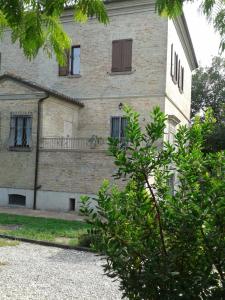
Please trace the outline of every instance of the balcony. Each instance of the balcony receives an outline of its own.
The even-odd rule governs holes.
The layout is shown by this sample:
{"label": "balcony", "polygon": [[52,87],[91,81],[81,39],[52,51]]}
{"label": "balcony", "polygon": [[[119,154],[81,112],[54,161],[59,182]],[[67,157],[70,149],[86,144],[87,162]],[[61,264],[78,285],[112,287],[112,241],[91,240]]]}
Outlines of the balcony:
{"label": "balcony", "polygon": [[55,138],[44,137],[40,139],[40,149],[45,150],[61,150],[65,151],[84,150],[108,150],[107,139],[101,138],[94,135],[90,138],[67,138],[59,137]]}

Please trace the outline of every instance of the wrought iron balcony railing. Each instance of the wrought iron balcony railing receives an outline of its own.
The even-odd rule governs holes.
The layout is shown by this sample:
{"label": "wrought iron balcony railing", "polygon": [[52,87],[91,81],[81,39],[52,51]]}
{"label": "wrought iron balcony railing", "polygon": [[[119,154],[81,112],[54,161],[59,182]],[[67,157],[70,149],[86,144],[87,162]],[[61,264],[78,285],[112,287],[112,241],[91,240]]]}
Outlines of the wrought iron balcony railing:
{"label": "wrought iron balcony railing", "polygon": [[51,150],[95,150],[93,149],[100,150],[107,150],[108,146],[107,145],[107,139],[100,138],[94,135],[90,138],[60,138],[62,137],[57,138],[53,137],[54,138],[45,137],[41,138],[40,143],[40,149]]}

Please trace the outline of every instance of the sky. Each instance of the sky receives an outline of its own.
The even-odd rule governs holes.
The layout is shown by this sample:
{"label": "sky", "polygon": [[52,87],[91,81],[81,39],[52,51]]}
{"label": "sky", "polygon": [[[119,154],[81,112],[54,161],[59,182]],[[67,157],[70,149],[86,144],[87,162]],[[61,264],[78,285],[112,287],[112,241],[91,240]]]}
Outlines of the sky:
{"label": "sky", "polygon": [[200,12],[198,8],[200,4],[200,0],[195,2],[189,3],[186,2],[184,6],[184,12],[187,22],[191,37],[195,51],[198,63],[204,67],[210,65],[212,57],[218,55],[220,41],[220,37],[218,33],[215,33],[214,28],[213,30],[213,25],[209,24],[204,15]]}

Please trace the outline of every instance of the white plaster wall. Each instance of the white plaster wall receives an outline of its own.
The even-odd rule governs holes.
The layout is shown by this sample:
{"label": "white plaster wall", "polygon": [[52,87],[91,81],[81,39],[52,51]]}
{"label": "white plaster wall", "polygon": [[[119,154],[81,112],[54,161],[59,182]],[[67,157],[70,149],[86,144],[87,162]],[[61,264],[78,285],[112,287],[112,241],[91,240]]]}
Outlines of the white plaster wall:
{"label": "white plaster wall", "polygon": [[[33,206],[33,191],[31,190],[22,189],[6,188],[0,188],[0,206],[9,206],[9,194],[17,194],[22,195],[26,197],[26,208],[32,208]],[[17,207],[17,205],[10,205],[11,207],[13,206]],[[23,207],[22,205],[21,207]]]}
{"label": "white plaster wall", "polygon": [[[70,208],[70,198],[75,199],[75,209],[78,213],[81,203],[80,199],[84,194],[76,193],[59,192],[47,191],[37,191],[37,209],[41,210],[58,211],[63,211],[67,212]],[[0,188],[0,206],[7,207],[24,207],[24,206],[13,205],[9,205],[9,194],[17,194],[22,195],[26,197],[26,203],[25,207],[31,209],[33,208],[33,191],[31,190],[22,189],[4,188]],[[96,197],[95,195],[91,194],[86,194],[91,199]],[[94,204],[93,200],[90,201]]]}
{"label": "white plaster wall", "polygon": [[[78,212],[81,206],[81,201],[80,199],[84,194],[77,193],[58,192],[48,191],[37,191],[37,209],[41,210],[58,211],[63,211],[67,212],[70,208],[70,198],[75,199],[75,210]],[[33,207],[33,191],[31,190],[22,189],[4,188],[0,188],[0,206],[7,207],[23,207],[25,206],[13,205],[9,205],[9,194],[17,194],[22,195],[26,197],[26,203],[25,207],[32,209]],[[96,198],[96,195],[90,194],[85,194],[85,195],[90,197],[90,199]],[[95,203],[92,199],[90,203]]]}
{"label": "white plaster wall", "polygon": [[171,103],[170,99],[166,98],[165,99],[165,113],[168,115],[174,115],[179,119],[180,123],[179,123],[180,125],[189,124],[189,122],[182,112],[179,111],[173,104],[174,103]]}
{"label": "white plaster wall", "polygon": [[[70,198],[75,199],[75,211],[79,211],[81,204],[80,198],[85,194],[75,193],[60,192],[48,191],[38,191],[37,194],[37,209],[43,210],[62,211],[69,211],[70,207]],[[93,197],[94,197],[94,195],[88,195],[86,196]]]}
{"label": "white plaster wall", "polygon": [[[166,90],[167,100],[165,114],[173,114],[177,116],[180,120],[186,119],[186,124],[190,118],[191,93],[192,73],[185,53],[173,21],[169,19],[168,24],[168,32],[167,55],[167,60],[166,83]],[[170,74],[171,56],[171,44],[173,44],[173,50],[177,53],[182,65],[184,68],[184,89],[183,93],[180,93],[178,85],[173,82]],[[178,112],[182,112],[182,115]]]}

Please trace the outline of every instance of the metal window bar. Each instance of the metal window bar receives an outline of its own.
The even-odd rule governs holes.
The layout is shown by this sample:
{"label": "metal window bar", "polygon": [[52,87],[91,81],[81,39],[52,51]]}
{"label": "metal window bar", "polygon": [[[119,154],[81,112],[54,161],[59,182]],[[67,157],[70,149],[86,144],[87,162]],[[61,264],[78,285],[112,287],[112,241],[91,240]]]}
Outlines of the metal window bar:
{"label": "metal window bar", "polygon": [[13,118],[15,118],[15,131],[14,146],[17,147],[24,147],[22,148],[28,147],[30,146],[30,142],[29,144],[31,134],[30,121],[30,117],[18,116]]}
{"label": "metal window bar", "polygon": [[9,147],[15,148],[13,147],[25,148],[29,148],[31,145],[32,121],[32,117],[31,115],[27,115],[11,114],[10,129],[9,143]]}

